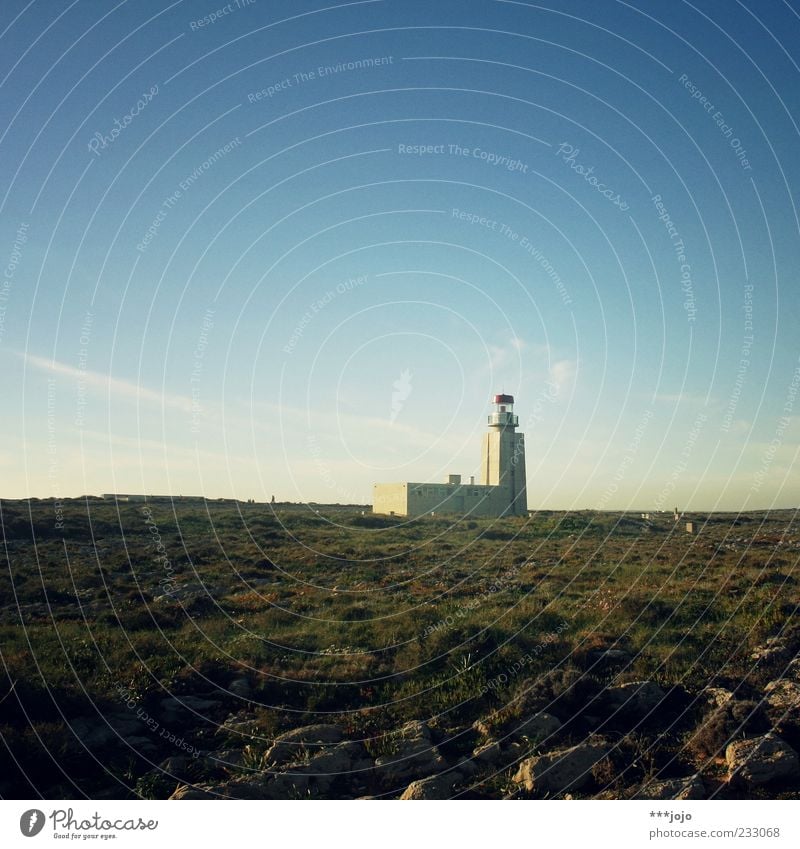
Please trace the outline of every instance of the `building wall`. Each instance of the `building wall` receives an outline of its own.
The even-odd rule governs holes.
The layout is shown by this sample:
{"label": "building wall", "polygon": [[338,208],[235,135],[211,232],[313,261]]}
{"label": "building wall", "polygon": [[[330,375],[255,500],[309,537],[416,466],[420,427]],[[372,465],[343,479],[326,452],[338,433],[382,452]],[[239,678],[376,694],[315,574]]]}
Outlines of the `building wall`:
{"label": "building wall", "polygon": [[496,486],[485,486],[481,485],[414,482],[379,484],[374,485],[373,509],[375,513],[415,516],[426,515],[431,513],[469,515],[480,517],[494,517],[514,513],[510,509],[511,499],[509,485]]}
{"label": "building wall", "polygon": [[407,483],[386,483],[384,484],[375,484],[373,488],[373,512],[384,514],[407,515]]}
{"label": "building wall", "polygon": [[524,435],[506,428],[493,428],[484,435],[482,443],[481,484],[495,486],[504,485],[509,488],[509,504],[513,503],[512,514],[523,515],[527,513],[526,477]]}

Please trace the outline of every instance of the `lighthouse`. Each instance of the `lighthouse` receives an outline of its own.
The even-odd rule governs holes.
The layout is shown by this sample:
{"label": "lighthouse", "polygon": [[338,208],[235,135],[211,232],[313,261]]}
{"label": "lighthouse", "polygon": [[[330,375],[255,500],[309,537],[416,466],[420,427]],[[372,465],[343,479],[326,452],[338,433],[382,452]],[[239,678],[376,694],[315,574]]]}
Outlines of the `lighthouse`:
{"label": "lighthouse", "polygon": [[476,484],[472,476],[468,483],[462,483],[460,474],[449,474],[444,483],[421,482],[379,483],[374,486],[373,513],[408,516],[452,513],[472,516],[495,517],[527,514],[527,499],[524,442],[523,434],[517,432],[518,418],[514,413],[514,397],[506,394],[494,395],[493,408],[488,418],[488,431],[483,435],[480,483]]}
{"label": "lighthouse", "polygon": [[514,413],[514,396],[505,394],[494,395],[493,411],[488,417],[488,432],[483,436],[481,470],[481,483],[486,486],[507,487],[510,504],[509,515],[524,515],[527,511],[524,435],[517,432],[518,418]]}

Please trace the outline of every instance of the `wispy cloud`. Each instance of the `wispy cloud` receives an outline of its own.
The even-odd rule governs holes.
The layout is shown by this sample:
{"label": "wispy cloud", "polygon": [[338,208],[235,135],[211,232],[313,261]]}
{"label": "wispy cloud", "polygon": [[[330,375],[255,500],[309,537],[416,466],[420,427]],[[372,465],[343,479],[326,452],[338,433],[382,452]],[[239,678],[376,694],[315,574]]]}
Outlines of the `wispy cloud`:
{"label": "wispy cloud", "polygon": [[570,387],[576,372],[576,365],[575,361],[567,359],[563,359],[554,362],[549,369],[549,377],[550,381],[556,384],[562,392]]}
{"label": "wispy cloud", "polygon": [[19,354],[29,366],[41,371],[71,378],[106,392],[118,398],[136,402],[144,402],[177,409],[187,413],[192,412],[192,400],[187,396],[159,392],[135,383],[92,371],[84,371],[61,362],[27,353]]}

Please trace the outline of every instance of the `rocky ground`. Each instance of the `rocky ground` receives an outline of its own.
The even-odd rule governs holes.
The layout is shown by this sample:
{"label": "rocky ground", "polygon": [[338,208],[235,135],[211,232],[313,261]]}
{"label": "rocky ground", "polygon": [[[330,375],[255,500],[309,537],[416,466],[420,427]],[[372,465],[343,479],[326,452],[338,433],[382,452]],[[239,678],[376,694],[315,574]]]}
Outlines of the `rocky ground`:
{"label": "rocky ground", "polygon": [[[126,745],[151,758],[153,768],[137,780],[136,791],[147,798],[194,799],[334,799],[589,798],[690,799],[773,797],[800,798],[800,634],[772,640],[754,652],[753,665],[764,684],[760,689],[709,687],[693,694],[677,686],[666,691],[652,680],[614,684],[614,666],[627,662],[623,651],[599,652],[588,658],[585,670],[574,667],[522,682],[515,701],[467,726],[449,727],[441,718],[414,720],[379,738],[357,739],[344,723],[301,724],[277,734],[266,728],[255,705],[233,711],[215,692],[178,693],[151,706],[134,705],[103,717],[78,717],[70,723],[80,742],[102,758],[104,751]],[[245,703],[254,695],[247,677],[232,680],[226,690]],[[172,740],[153,733],[154,726],[172,729]],[[174,753],[158,762],[165,748]]]}

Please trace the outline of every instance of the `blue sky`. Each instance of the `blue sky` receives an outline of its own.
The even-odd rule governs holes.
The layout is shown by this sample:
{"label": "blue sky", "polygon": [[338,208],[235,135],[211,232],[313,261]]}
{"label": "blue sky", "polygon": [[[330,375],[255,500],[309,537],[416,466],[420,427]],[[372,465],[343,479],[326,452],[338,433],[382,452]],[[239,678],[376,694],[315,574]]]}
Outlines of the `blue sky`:
{"label": "blue sky", "polygon": [[[317,2],[53,4],[7,2],[0,61],[2,114],[0,194],[0,355],[3,383],[0,495],[14,497],[140,491],[329,502],[368,502],[374,481],[442,479],[448,472],[475,473],[490,395],[513,392],[526,437],[530,508],[736,509],[797,506],[800,385],[798,174],[799,14],[786,2],[623,3],[619,2]],[[403,400],[391,406],[397,380],[404,384]]]}

